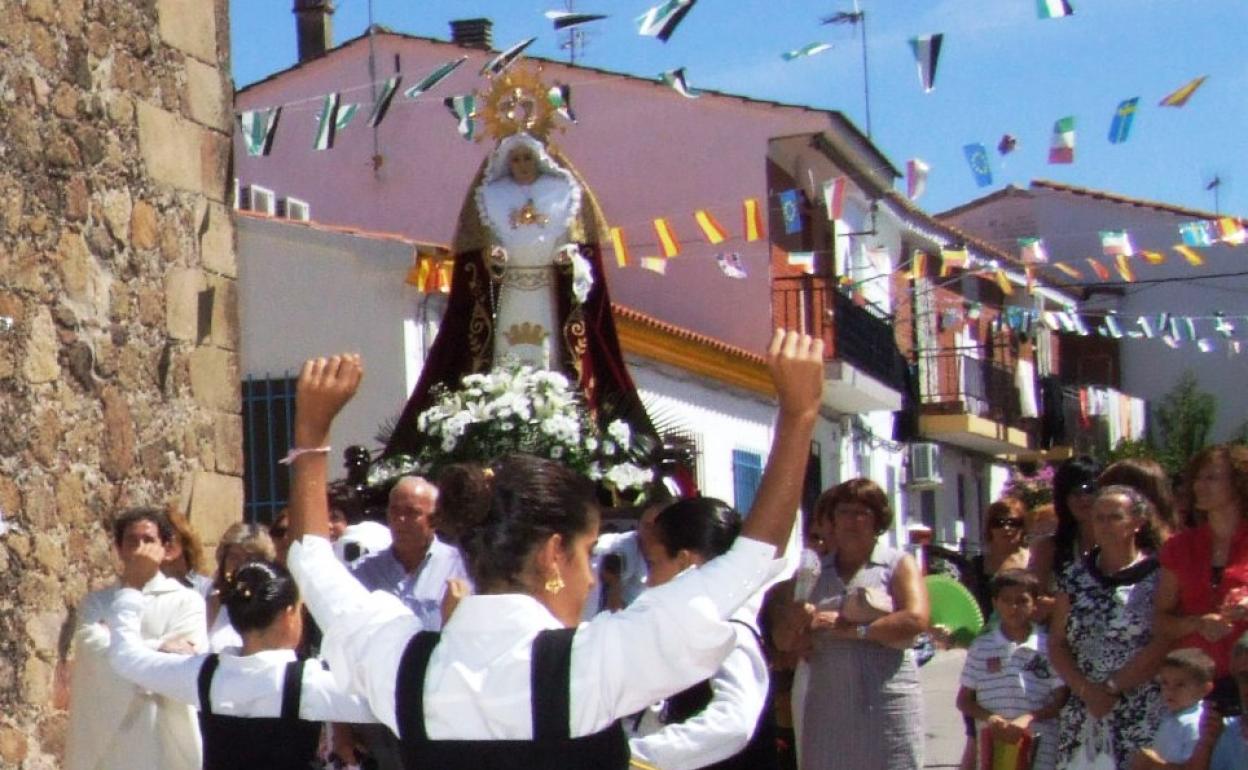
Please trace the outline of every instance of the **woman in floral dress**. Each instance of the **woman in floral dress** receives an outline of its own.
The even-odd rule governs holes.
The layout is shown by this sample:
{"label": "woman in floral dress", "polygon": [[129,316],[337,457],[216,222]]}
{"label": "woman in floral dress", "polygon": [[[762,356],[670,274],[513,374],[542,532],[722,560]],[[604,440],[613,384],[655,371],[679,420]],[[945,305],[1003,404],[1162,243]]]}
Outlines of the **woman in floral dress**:
{"label": "woman in floral dress", "polygon": [[1092,512],[1096,546],[1084,559],[1072,562],[1059,576],[1059,588],[1048,643],[1052,664],[1073,693],[1061,713],[1058,746],[1058,767],[1083,766],[1081,752],[1089,759],[1104,751],[1112,755],[1115,767],[1125,767],[1128,757],[1151,742],[1160,719],[1160,693],[1152,677],[1168,646],[1166,640],[1152,629],[1153,603],[1160,575],[1155,557],[1156,539],[1155,511],[1147,498],[1128,486],[1108,486],[1099,492]]}

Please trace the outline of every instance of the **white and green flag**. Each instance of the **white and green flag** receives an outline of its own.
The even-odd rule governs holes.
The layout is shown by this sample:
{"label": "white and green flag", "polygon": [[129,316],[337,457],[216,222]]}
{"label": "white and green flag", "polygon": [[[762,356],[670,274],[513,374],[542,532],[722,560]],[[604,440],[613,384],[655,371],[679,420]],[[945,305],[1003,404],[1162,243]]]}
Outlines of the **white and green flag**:
{"label": "white and green flag", "polygon": [[465,94],[444,98],[444,103],[457,120],[458,131],[463,138],[470,140],[475,137],[475,94]]}
{"label": "white and green flag", "polygon": [[371,128],[377,126],[385,117],[402,80],[402,75],[395,75],[385,82],[371,109],[368,124]]}
{"label": "white and green flag", "polygon": [[781,55],[784,61],[791,61],[798,58],[806,57],[815,55],[831,48],[831,44],[819,42],[812,42],[800,48],[786,52]]}
{"label": "white and green flag", "polygon": [[324,97],[318,119],[318,123],[314,147],[317,151],[332,148],[337,128],[337,119],[339,108],[339,93],[329,93]]}
{"label": "white and green flag", "polygon": [[405,91],[404,96],[409,99],[413,99],[428,91],[449,75],[467,60],[466,56],[446,62],[434,69],[420,81]]}
{"label": "white and green flag", "polygon": [[692,8],[696,0],[667,0],[651,8],[644,14],[638,18],[640,35],[657,37],[661,41],[666,42],[674,32],[677,27]]}
{"label": "white and green flag", "polygon": [[247,152],[249,156],[269,155],[275,134],[275,129],[281,113],[281,106],[264,110],[256,110],[244,111],[239,115],[240,125]]}
{"label": "white and green flag", "polygon": [[1040,19],[1060,18],[1073,15],[1073,9],[1067,0],[1037,0],[1037,12]]}

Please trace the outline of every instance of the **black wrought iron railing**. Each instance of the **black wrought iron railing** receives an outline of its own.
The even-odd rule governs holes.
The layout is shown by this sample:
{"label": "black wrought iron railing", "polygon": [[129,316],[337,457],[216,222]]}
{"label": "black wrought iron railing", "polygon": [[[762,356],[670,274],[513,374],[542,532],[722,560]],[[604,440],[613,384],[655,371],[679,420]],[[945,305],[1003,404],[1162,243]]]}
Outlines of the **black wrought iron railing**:
{"label": "black wrought iron railing", "polygon": [[992,360],[980,359],[955,351],[942,351],[935,353],[920,353],[921,371],[921,401],[941,411],[969,413],[1016,427],[1020,426],[1021,408],[1015,370]]}
{"label": "black wrought iron railing", "polygon": [[777,278],[773,280],[773,315],[775,323],[784,328],[798,328],[823,339],[829,360],[842,360],[861,370],[892,389],[903,390],[905,363],[896,345],[892,316],[871,303],[856,301],[837,288],[826,277],[806,276]]}

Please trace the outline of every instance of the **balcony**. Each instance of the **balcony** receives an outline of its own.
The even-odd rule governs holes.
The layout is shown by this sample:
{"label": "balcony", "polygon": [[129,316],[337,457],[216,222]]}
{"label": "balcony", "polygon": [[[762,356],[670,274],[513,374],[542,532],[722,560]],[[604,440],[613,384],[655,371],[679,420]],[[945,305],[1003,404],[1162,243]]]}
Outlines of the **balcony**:
{"label": "balcony", "polygon": [[774,321],[778,326],[803,330],[824,340],[826,365],[824,404],[841,413],[859,413],[882,410],[895,411],[901,409],[905,364],[896,346],[892,317],[870,303],[858,304],[833,286],[830,280],[819,276],[808,276],[773,278],[772,304]]}
{"label": "balcony", "polygon": [[1015,380],[1015,370],[994,361],[978,359],[955,351],[942,351],[920,354],[920,384],[922,411],[919,430],[926,436],[973,451],[993,455],[1012,455],[1028,451],[1032,443],[1022,419],[1019,394]]}
{"label": "balcony", "polygon": [[1062,385],[1043,389],[1042,407],[1045,413],[1056,410],[1061,414],[1061,419],[1052,421],[1042,435],[1043,443],[1050,445],[1048,456],[1080,454],[1104,456],[1122,440],[1143,440],[1147,434],[1147,402],[1109,387]]}

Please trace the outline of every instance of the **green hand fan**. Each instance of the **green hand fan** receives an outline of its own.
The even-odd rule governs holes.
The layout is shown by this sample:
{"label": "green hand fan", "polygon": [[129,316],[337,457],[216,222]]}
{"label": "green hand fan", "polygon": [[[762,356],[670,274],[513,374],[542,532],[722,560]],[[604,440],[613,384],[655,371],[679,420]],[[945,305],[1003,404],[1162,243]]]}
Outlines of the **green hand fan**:
{"label": "green hand fan", "polygon": [[983,629],[985,621],[977,601],[967,588],[955,579],[947,575],[927,575],[925,582],[929,596],[930,610],[930,622],[933,627],[942,626],[948,630],[952,641],[961,646],[968,645]]}

